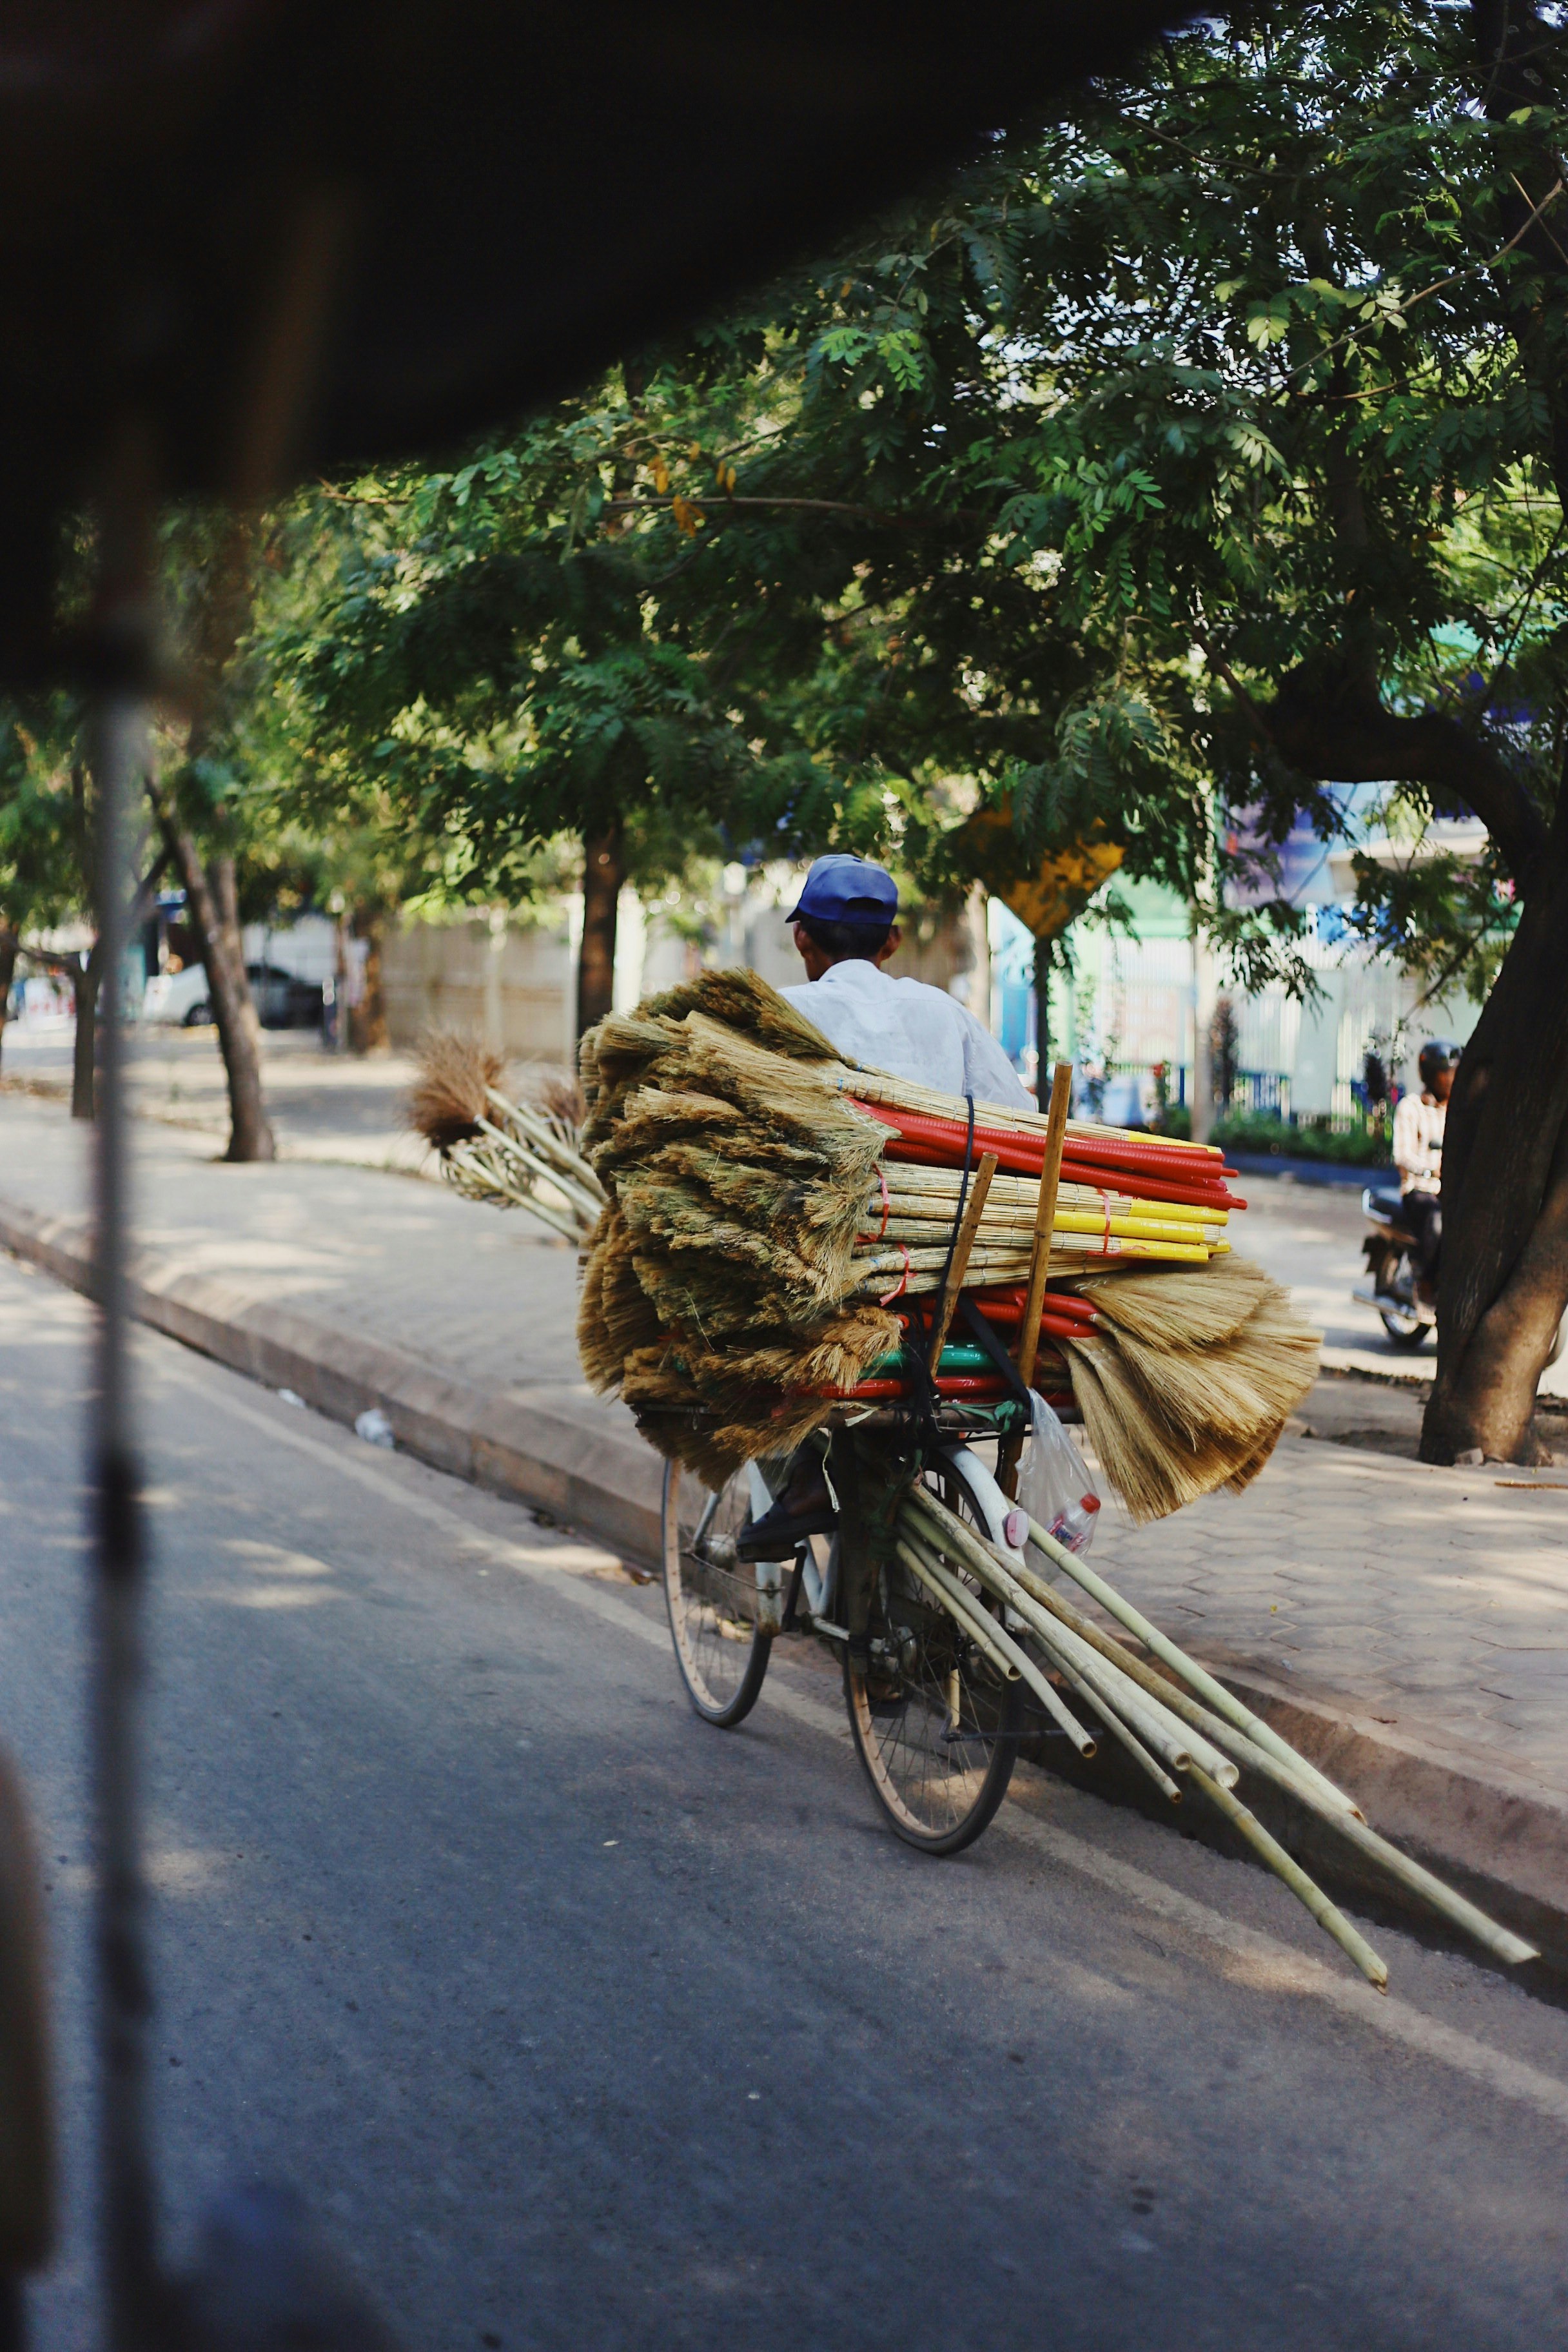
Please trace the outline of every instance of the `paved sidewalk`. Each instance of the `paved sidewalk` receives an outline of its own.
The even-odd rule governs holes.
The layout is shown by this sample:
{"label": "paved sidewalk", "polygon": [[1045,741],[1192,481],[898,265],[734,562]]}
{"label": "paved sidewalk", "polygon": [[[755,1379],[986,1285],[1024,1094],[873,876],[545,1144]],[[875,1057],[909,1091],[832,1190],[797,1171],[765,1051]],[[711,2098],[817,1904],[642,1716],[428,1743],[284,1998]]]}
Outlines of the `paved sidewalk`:
{"label": "paved sidewalk", "polygon": [[[1213,1497],[1162,1525],[1136,1531],[1109,1512],[1095,1559],[1154,1619],[1248,1691],[1361,1791],[1378,1823],[1474,1880],[1513,1891],[1517,1916],[1558,1919],[1568,1952],[1568,1474],[1442,1470],[1322,1437],[1360,1412],[1372,1429],[1384,1390],[1326,1380],[1247,1496]],[[344,1419],[380,1402],[404,1443],[431,1460],[514,1492],[647,1559],[656,1547],[659,1466],[622,1409],[587,1395],[574,1350],[575,1256],[527,1221],[465,1202],[444,1189],[347,1166],[225,1167],[199,1136],[140,1122],[136,1129],[139,1307],[151,1322]],[[13,1094],[0,1098],[0,1240],[68,1280],[83,1280],[87,1235],[84,1134],[52,1107]],[[1415,1419],[1415,1400],[1396,1395],[1381,1433],[1393,1445]]]}
{"label": "paved sidewalk", "polygon": [[[324,1051],[318,1034],[310,1030],[262,1032],[262,1083],[280,1158],[359,1164],[419,1174],[432,1158],[424,1139],[409,1131],[403,1120],[401,1102],[416,1073],[413,1057],[406,1055],[340,1055]],[[226,1148],[229,1127],[226,1074],[213,1030],[184,1031],[151,1024],[132,1028],[127,1036],[129,1097],[138,1117],[202,1137],[208,1156]],[[0,1097],[24,1096],[69,1105],[73,1034],[69,1022],[6,1024],[0,1063]]]}

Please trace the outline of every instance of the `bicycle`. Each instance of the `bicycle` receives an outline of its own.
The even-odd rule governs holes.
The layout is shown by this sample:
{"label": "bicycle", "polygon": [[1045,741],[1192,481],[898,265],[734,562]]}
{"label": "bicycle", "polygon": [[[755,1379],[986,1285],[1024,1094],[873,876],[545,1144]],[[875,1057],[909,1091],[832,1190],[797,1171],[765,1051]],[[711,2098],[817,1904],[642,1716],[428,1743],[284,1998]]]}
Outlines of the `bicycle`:
{"label": "bicycle", "polygon": [[[1025,1690],[909,1571],[890,1547],[864,1539],[911,1479],[922,1479],[962,1522],[1005,1551],[1009,1500],[974,1445],[1005,1438],[1016,1424],[1019,1408],[1006,1402],[993,1410],[971,1406],[919,1416],[883,1410],[847,1409],[832,1416],[826,1465],[858,1481],[859,1501],[831,1537],[811,1537],[789,1561],[752,1563],[736,1556],[741,1530],[769,1508],[789,1464],[750,1462],[713,1495],[673,1462],[667,1464],[663,1496],[663,1583],[677,1664],[693,1709],[716,1728],[734,1728],[751,1713],[762,1690],[775,1639],[798,1633],[820,1639],[839,1654],[851,1738],[874,1794],[897,1835],[931,1855],[956,1854],[982,1833],[1005,1797],[1031,1715]],[[1000,1621],[1005,1613],[959,1555],[942,1553],[942,1564],[988,1615]]]}

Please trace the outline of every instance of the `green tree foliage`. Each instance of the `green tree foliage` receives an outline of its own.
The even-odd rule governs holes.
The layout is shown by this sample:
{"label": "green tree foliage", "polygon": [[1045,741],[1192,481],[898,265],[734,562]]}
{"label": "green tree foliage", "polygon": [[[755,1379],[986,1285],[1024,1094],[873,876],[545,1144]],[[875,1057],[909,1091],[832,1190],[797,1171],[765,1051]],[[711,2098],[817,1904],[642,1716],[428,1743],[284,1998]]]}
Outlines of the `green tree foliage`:
{"label": "green tree foliage", "polygon": [[1306,812],[1331,836],[1344,784],[1384,784],[1395,830],[1471,813],[1488,831],[1483,856],[1361,866],[1363,928],[1413,971],[1493,988],[1455,1101],[1435,1449],[1526,1450],[1533,1382],[1568,1292],[1568,845],[1558,778],[1567,722],[1568,236],[1562,44],[1554,17],[1500,0],[1466,5],[1258,8],[1179,34],[1037,139],[1001,142],[957,185],[673,348],[653,352],[453,472],[378,478],[308,503],[270,654],[306,793],[416,831],[459,887],[508,892],[553,833],[618,841],[652,866],[705,829],[796,850],[886,844],[932,877],[963,863],[956,817],[977,796],[1005,803],[1027,856],[1103,829],[1127,848],[1127,867],[1194,897],[1244,980],[1292,973],[1293,911],[1226,898],[1225,882]]}

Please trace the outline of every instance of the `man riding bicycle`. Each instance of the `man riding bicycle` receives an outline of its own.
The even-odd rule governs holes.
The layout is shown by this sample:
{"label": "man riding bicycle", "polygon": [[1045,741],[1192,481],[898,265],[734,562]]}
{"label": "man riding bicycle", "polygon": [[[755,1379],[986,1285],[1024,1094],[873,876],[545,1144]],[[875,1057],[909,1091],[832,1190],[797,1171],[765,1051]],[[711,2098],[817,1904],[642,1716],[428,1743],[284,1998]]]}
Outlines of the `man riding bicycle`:
{"label": "man riding bicycle", "polygon": [[[901,941],[897,884],[881,866],[856,856],[834,853],[815,861],[789,919],[807,979],[781,992],[845,1057],[958,1097],[1030,1108],[1035,1107],[997,1041],[977,1017],[944,991],[917,981],[892,977],[883,969]],[[785,1557],[807,1536],[831,1531],[837,1513],[816,1447],[806,1447],[797,1458],[788,1484],[770,1510],[745,1530],[736,1547],[741,1557],[763,1559]]]}

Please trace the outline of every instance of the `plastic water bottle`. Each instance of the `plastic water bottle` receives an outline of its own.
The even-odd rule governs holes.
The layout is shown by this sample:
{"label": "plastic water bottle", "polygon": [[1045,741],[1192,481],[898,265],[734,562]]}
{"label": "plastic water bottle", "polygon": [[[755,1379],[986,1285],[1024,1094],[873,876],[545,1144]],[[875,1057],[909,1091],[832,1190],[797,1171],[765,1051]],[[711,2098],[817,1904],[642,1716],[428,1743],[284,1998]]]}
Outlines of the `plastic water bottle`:
{"label": "plastic water bottle", "polygon": [[1053,1520],[1047,1531],[1063,1549],[1074,1554],[1086,1552],[1091,1541],[1101,1504],[1098,1495],[1090,1493],[1081,1496],[1078,1503],[1059,1512]]}

